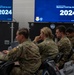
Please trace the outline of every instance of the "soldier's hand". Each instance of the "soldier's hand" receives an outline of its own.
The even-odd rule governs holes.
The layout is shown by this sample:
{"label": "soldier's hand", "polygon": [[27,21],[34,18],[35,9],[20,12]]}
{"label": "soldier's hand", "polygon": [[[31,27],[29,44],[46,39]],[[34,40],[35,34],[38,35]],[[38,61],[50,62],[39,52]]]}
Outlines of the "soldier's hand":
{"label": "soldier's hand", "polygon": [[4,50],[2,51],[4,54],[8,54],[10,52],[8,50]]}
{"label": "soldier's hand", "polygon": [[34,40],[34,42],[37,42],[41,40],[41,37],[40,36],[36,36]]}
{"label": "soldier's hand", "polygon": [[0,55],[2,53],[0,50]]}
{"label": "soldier's hand", "polygon": [[60,64],[59,66],[59,63],[56,63],[56,65],[59,69]]}

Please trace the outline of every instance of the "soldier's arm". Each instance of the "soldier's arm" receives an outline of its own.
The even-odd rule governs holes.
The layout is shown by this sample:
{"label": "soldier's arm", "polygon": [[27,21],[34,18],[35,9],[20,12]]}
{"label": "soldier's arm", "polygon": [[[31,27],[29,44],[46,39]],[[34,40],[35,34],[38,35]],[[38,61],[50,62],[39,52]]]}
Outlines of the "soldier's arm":
{"label": "soldier's arm", "polygon": [[36,45],[40,48],[39,49],[40,54],[42,54],[46,46],[44,42],[42,42]]}
{"label": "soldier's arm", "polygon": [[22,50],[23,52],[22,46],[18,46],[14,48],[8,53],[8,59],[12,60],[13,61],[18,60],[22,53]]}
{"label": "soldier's arm", "polygon": [[22,46],[20,46],[22,45],[18,46],[7,52],[6,54],[2,52],[0,52],[0,60],[6,61],[9,60],[9,59],[14,61],[18,59],[22,52]]}
{"label": "soldier's arm", "polygon": [[4,54],[3,52],[0,52],[0,60],[5,61],[9,60],[8,59],[8,54]]}
{"label": "soldier's arm", "polygon": [[58,45],[57,43],[59,51],[62,52],[64,51],[65,43],[64,44],[61,40],[59,43],[58,41]]}
{"label": "soldier's arm", "polygon": [[72,46],[74,50],[74,36],[71,40]]}

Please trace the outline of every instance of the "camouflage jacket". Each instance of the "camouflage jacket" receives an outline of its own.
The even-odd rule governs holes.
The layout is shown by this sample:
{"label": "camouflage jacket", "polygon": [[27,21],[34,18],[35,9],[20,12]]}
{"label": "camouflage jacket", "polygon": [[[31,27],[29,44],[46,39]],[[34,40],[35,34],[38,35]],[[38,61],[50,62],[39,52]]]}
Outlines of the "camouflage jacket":
{"label": "camouflage jacket", "polygon": [[74,37],[70,38],[69,38],[71,42],[73,48],[74,50]]}
{"label": "camouflage jacket", "polygon": [[66,36],[62,38],[61,38],[59,42],[58,43],[59,52],[65,53],[64,54],[63,60],[67,61],[65,60],[67,60],[67,56],[68,56],[71,50],[72,46],[70,41]]}
{"label": "camouflage jacket", "polygon": [[41,57],[39,52],[39,48],[33,43],[30,41],[28,40],[26,41],[21,44],[20,44],[16,47],[11,50],[10,51],[7,55],[1,56],[3,55],[0,55],[0,59],[5,60],[7,60],[18,61],[20,65],[20,69],[23,71],[27,71],[33,73],[37,70],[38,70],[39,67],[41,63]]}
{"label": "camouflage jacket", "polygon": [[52,39],[48,38],[47,37],[44,41],[38,44],[37,44],[39,48],[39,49],[42,59],[43,62],[45,59],[49,57],[53,59],[54,59],[58,52],[58,48],[56,44]]}

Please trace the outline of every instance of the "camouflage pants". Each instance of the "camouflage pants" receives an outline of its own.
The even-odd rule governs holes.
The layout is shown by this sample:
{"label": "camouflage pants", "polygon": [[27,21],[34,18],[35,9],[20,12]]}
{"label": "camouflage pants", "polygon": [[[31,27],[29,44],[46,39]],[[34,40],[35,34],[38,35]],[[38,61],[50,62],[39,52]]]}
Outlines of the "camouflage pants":
{"label": "camouflage pants", "polygon": [[34,75],[26,71],[22,71],[19,67],[14,67],[11,72],[10,75]]}

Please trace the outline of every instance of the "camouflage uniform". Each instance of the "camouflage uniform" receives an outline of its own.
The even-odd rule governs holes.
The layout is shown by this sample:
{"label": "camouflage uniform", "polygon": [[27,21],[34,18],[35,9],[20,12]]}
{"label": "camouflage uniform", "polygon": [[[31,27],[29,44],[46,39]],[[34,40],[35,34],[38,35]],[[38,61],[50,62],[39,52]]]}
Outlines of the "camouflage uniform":
{"label": "camouflage uniform", "polygon": [[65,36],[66,37],[61,38],[59,42],[58,43],[59,52],[62,52],[64,55],[62,59],[59,63],[60,68],[62,65],[63,67],[64,62],[66,62],[68,60],[67,57],[68,56],[70,52],[72,47],[71,44],[70,40]]}
{"label": "camouflage uniform", "polygon": [[74,50],[74,37],[70,38],[69,38],[71,42],[73,48]]}
{"label": "camouflage uniform", "polygon": [[[71,42],[73,50],[74,48],[74,37],[70,38],[69,38]],[[72,60],[74,60],[74,52],[73,55],[71,57]]]}
{"label": "camouflage uniform", "polygon": [[6,56],[1,56],[0,54],[0,59],[9,60],[18,61],[20,65],[21,66],[17,68],[17,67],[12,70],[12,73],[14,73],[10,75],[33,75],[33,73],[35,73],[38,69],[41,63],[41,59],[39,51],[39,49],[35,44],[28,40],[24,42],[11,50]]}
{"label": "camouflage uniform", "polygon": [[42,57],[42,62],[47,58],[49,57],[53,59],[54,59],[58,52],[58,48],[54,41],[52,39],[48,38],[47,37],[44,41],[38,44],[39,50]]}

